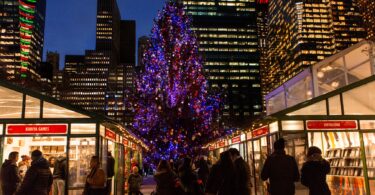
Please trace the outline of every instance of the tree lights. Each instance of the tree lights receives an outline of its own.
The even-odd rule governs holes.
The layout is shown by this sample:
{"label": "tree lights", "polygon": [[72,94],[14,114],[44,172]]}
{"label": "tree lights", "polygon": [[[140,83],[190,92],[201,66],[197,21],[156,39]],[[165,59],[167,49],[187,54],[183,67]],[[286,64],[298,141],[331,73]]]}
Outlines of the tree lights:
{"label": "tree lights", "polygon": [[170,1],[158,15],[153,27],[151,34],[151,39],[148,50],[144,54],[143,60],[145,64],[145,69],[139,77],[137,81],[137,90],[135,108],[136,115],[135,117],[134,126],[138,131],[149,139],[151,148],[154,152],[154,158],[174,158],[182,154],[190,153],[194,151],[193,146],[199,146],[206,140],[220,134],[216,125],[221,101],[219,95],[210,95],[207,89],[208,87],[202,64],[202,60],[198,54],[198,45],[194,33],[190,28],[190,19],[185,14],[182,5]]}

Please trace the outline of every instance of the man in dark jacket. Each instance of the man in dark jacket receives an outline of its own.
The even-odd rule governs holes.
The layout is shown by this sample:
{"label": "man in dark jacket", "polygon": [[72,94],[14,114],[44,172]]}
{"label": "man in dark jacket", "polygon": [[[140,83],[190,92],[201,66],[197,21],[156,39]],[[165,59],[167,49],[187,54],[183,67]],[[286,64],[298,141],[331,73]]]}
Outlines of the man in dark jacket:
{"label": "man in dark jacket", "polygon": [[107,178],[106,189],[107,195],[110,195],[112,190],[112,179],[115,173],[114,171],[115,165],[115,159],[113,157],[111,152],[109,151],[108,150],[107,163]]}
{"label": "man in dark jacket", "polygon": [[240,155],[239,151],[235,148],[231,148],[228,150],[231,156],[231,158],[234,164],[235,172],[235,177],[236,183],[235,181],[236,187],[236,193],[234,194],[241,195],[250,195],[251,193],[251,187],[250,172],[250,168],[248,164],[246,162]]}
{"label": "man in dark jacket", "polygon": [[56,160],[53,173],[53,182],[52,195],[56,195],[65,194],[65,188],[67,177],[67,161],[66,157],[62,156],[59,156]]}
{"label": "man in dark jacket", "polygon": [[299,181],[299,173],[297,164],[293,156],[286,155],[284,148],[285,148],[285,140],[281,138],[274,143],[274,151],[272,155],[268,157],[265,163],[261,173],[261,177],[263,181],[269,179],[270,185],[270,189],[268,189],[271,195],[295,195],[295,187],[294,182]]}
{"label": "man in dark jacket", "polygon": [[11,152],[9,155],[8,160],[6,160],[3,164],[1,168],[1,179],[0,177],[3,195],[13,195],[16,191],[21,179],[20,178],[18,169],[17,162],[19,158],[19,153],[17,152]]}
{"label": "man in dark jacket", "polygon": [[48,161],[42,156],[42,152],[38,150],[34,150],[31,157],[32,159],[31,167],[29,168],[21,185],[21,186],[17,192],[16,195],[48,195],[50,191],[52,183],[53,180]]}

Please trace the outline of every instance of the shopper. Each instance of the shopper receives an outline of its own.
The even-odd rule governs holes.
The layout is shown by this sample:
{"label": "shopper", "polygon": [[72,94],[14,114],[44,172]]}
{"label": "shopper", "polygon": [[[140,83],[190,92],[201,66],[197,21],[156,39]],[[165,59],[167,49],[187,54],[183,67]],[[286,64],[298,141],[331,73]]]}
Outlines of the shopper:
{"label": "shopper", "polygon": [[329,162],[322,158],[322,151],[317,147],[313,146],[308,149],[307,158],[307,160],[303,165],[301,172],[301,183],[307,187],[309,188],[309,194],[312,195],[330,195],[331,193],[328,186],[326,182],[326,176],[330,171],[330,166]]}
{"label": "shopper", "polygon": [[87,177],[86,180],[85,188],[83,194],[84,195],[105,195],[106,193],[106,189],[105,187],[106,183],[106,179],[104,170],[100,167],[100,161],[98,156],[92,156],[91,160],[90,161],[90,172]]}
{"label": "shopper", "polygon": [[269,179],[270,187],[268,190],[271,195],[295,195],[295,187],[294,182],[297,182],[299,179],[299,173],[297,164],[294,157],[290,156],[285,153],[285,140],[282,138],[277,140],[274,144],[274,152],[266,160],[261,173],[261,178],[265,181]]}
{"label": "shopper", "polygon": [[236,149],[235,148],[231,148],[228,150],[231,156],[231,158],[234,164],[235,172],[235,180],[236,187],[235,185],[236,190],[235,190],[237,195],[250,195],[251,193],[251,186],[252,186],[250,178],[250,168],[246,161],[240,156],[240,152]]}
{"label": "shopper", "polygon": [[226,151],[222,153],[221,152],[219,161],[218,161],[212,166],[207,182],[205,190],[206,194],[207,195],[233,195],[235,192],[235,171],[234,167],[229,151]]}
{"label": "shopper", "polygon": [[199,195],[203,194],[203,190],[202,185],[199,184],[197,175],[193,172],[192,166],[192,162],[191,158],[187,157],[185,157],[183,161],[183,163],[181,167],[179,168],[178,175],[181,182],[181,188],[184,195]]}
{"label": "shopper", "polygon": [[56,160],[55,162],[53,174],[53,180],[52,195],[64,195],[65,193],[65,186],[67,178],[67,160],[65,156],[59,156]]}
{"label": "shopper", "polygon": [[22,155],[21,157],[22,161],[18,163],[20,177],[21,179],[21,182],[25,176],[28,169],[30,168],[31,164],[31,158],[27,155]]}
{"label": "shopper", "polygon": [[137,166],[133,167],[132,172],[129,177],[128,182],[129,190],[129,194],[127,195],[141,195],[140,189],[143,179],[143,178],[139,173],[139,171],[137,167],[135,167]]}
{"label": "shopper", "polygon": [[17,152],[11,152],[8,157],[8,160],[7,160],[2,164],[0,172],[1,172],[1,176],[0,179],[3,195],[13,195],[16,191],[17,187],[18,187],[21,180],[19,174],[18,169],[17,162],[19,158],[19,153]]}
{"label": "shopper", "polygon": [[109,151],[108,150],[107,163],[107,182],[106,187],[107,195],[110,195],[112,190],[112,179],[115,173],[114,169],[115,167],[115,160],[112,155],[113,154]]}
{"label": "shopper", "polygon": [[177,177],[175,173],[172,170],[168,161],[164,160],[161,160],[157,168],[157,170],[154,176],[154,180],[156,181],[156,194],[159,195],[176,195],[176,191]]}
{"label": "shopper", "polygon": [[27,171],[24,179],[19,189],[16,194],[19,195],[48,195],[51,189],[52,181],[52,175],[50,170],[48,161],[44,158],[43,157],[42,152],[38,150],[34,150],[31,155],[31,157],[32,161],[31,166]]}
{"label": "shopper", "polygon": [[198,172],[198,178],[200,182],[201,180],[203,188],[203,190],[205,186],[208,178],[209,172],[209,167],[207,161],[202,157],[201,157],[198,162],[198,166],[197,164],[198,169],[197,174]]}

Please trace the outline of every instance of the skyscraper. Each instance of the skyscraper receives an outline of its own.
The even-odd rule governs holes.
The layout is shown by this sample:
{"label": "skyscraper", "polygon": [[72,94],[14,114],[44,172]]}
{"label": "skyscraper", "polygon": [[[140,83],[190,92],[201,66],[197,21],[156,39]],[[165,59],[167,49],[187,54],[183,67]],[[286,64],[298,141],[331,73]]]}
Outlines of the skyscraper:
{"label": "skyscraper", "polygon": [[10,0],[6,1],[2,0],[0,3],[0,35],[1,39],[0,46],[0,78],[23,84],[37,89],[40,88],[40,74],[37,72],[41,65],[42,59],[44,40],[45,13],[46,11],[46,0],[31,1],[21,0]]}
{"label": "skyscraper", "polygon": [[264,78],[266,83],[267,91],[273,90],[308,66],[320,61],[327,57],[360,41],[366,37],[366,33],[357,4],[352,0],[313,0],[315,1],[303,0],[292,1],[286,0],[269,0],[268,39],[268,64],[267,77]]}
{"label": "skyscraper", "polygon": [[141,36],[143,37],[138,38],[138,61],[137,63],[139,67],[140,67],[144,66],[143,61],[142,61],[144,53],[148,46],[149,42],[149,37],[145,36]]}
{"label": "skyscraper", "polygon": [[375,37],[375,1],[373,0],[358,0],[358,3],[360,7],[362,15],[364,19],[368,34],[368,37]]}
{"label": "skyscraper", "polygon": [[204,59],[204,66],[208,76],[210,88],[221,88],[226,93],[226,99],[223,113],[224,121],[227,125],[236,127],[247,124],[246,122],[251,120],[260,115],[262,110],[262,105],[260,87],[259,56],[257,30],[257,19],[256,2],[252,0],[217,1],[213,0],[182,0],[183,3],[186,8],[186,13],[192,17],[192,21],[193,29],[197,35],[199,43],[199,50],[202,54]]}

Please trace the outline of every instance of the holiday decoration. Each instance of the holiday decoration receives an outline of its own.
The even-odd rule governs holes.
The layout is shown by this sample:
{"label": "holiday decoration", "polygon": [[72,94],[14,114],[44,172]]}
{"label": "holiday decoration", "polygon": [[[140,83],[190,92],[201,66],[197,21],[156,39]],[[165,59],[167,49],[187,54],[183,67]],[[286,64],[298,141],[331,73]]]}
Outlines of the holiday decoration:
{"label": "holiday decoration", "polygon": [[20,69],[21,74],[21,78],[23,78],[27,77],[28,66],[29,64],[30,52],[32,33],[34,26],[34,18],[35,12],[36,0],[19,0],[19,11],[20,17],[19,15],[20,27],[20,55],[21,71]]}
{"label": "holiday decoration", "polygon": [[143,61],[145,65],[144,69],[137,79],[136,102],[134,105],[135,112],[134,127],[140,134],[147,138],[152,151],[154,158],[174,158],[184,154],[190,154],[203,144],[209,139],[221,135],[219,127],[219,122],[218,118],[221,105],[220,95],[217,92],[214,96],[208,92],[208,85],[203,71],[202,60],[198,54],[198,44],[194,33],[190,28],[191,24],[190,19],[184,12],[182,5],[174,2],[168,2],[155,21],[151,34],[149,46],[143,57]]}

